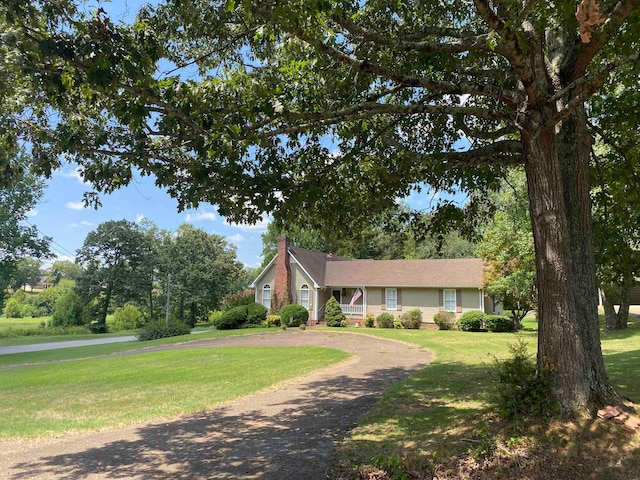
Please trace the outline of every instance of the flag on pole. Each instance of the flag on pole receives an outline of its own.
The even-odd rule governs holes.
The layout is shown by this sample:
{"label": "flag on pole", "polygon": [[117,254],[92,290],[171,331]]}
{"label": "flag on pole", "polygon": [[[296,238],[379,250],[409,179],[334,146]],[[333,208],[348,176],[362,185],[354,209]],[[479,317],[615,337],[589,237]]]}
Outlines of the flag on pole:
{"label": "flag on pole", "polygon": [[362,295],[362,291],[358,288],[357,288],[354,293],[350,302],[349,306],[352,307],[355,303]]}

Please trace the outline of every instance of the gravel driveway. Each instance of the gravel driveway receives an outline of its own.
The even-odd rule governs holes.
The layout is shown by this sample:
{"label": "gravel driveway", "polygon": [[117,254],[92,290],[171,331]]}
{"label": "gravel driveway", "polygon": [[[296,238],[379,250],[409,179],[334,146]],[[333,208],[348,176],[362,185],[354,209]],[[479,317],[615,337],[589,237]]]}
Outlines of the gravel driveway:
{"label": "gravel driveway", "polygon": [[334,348],[353,353],[353,357],[341,363],[277,385],[271,388],[218,406],[206,412],[159,423],[150,423],[112,430],[69,435],[56,438],[13,442],[0,442],[0,479],[204,479],[321,480],[329,466],[334,441],[341,440],[388,387],[430,363],[432,356],[430,352],[399,342],[351,333],[289,330],[275,333],[196,341],[181,345],[161,348],[208,348],[224,346],[317,346]]}

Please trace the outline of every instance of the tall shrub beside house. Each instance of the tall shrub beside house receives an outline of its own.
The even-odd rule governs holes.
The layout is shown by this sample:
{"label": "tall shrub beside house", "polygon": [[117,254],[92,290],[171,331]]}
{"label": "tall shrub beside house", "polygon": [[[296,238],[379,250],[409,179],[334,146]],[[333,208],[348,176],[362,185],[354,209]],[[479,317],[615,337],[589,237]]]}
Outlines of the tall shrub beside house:
{"label": "tall shrub beside house", "polygon": [[302,325],[306,325],[308,321],[309,317],[309,313],[307,309],[303,306],[294,304],[290,304],[283,307],[280,314],[281,320],[281,325],[289,327],[296,327]]}
{"label": "tall shrub beside house", "polygon": [[333,296],[327,303],[325,309],[325,319],[327,327],[337,327],[344,326],[346,321],[346,317],[342,311],[338,302]]}

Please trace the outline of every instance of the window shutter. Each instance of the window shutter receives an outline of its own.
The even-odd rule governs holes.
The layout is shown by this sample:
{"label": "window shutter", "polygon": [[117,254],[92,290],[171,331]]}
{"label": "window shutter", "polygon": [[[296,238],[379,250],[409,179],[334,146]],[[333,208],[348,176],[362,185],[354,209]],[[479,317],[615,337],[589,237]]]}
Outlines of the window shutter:
{"label": "window shutter", "polygon": [[401,289],[399,288],[396,290],[397,294],[397,309],[398,311],[402,310],[402,300]]}
{"label": "window shutter", "polygon": [[386,290],[387,289],[383,288],[381,290],[381,310],[386,310]]}
{"label": "window shutter", "polygon": [[444,311],[444,296],[443,289],[439,289],[438,294],[438,305],[439,311]]}
{"label": "window shutter", "polygon": [[462,291],[461,289],[457,289],[456,292],[456,311],[457,313],[461,313],[462,311]]}

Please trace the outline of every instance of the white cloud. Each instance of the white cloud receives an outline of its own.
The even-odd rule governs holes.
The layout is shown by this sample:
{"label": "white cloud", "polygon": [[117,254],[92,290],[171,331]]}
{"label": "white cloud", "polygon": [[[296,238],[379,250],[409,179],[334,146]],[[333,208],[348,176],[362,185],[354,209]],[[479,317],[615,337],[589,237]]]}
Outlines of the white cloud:
{"label": "white cloud", "polygon": [[75,228],[79,226],[79,224],[77,223],[72,223],[68,225],[71,226],[69,227]]}
{"label": "white cloud", "polygon": [[94,224],[90,222],[86,221],[81,221],[80,224],[86,226],[93,226]]}
{"label": "white cloud", "polygon": [[65,204],[66,208],[74,210],[83,210],[85,207],[84,202],[68,202]]}
{"label": "white cloud", "polygon": [[39,211],[36,209],[32,209],[25,213],[29,217],[34,217],[38,215]]}
{"label": "white cloud", "polygon": [[243,243],[245,239],[242,235],[238,233],[238,234],[226,236],[227,240],[233,244],[237,245]]}
{"label": "white cloud", "polygon": [[259,221],[254,224],[244,224],[232,223],[225,220],[224,224],[240,229],[247,232],[266,232],[270,219],[266,217],[262,217]]}
{"label": "white cloud", "polygon": [[73,168],[68,168],[60,170],[58,174],[63,177],[68,178],[74,178],[79,181],[82,185],[86,183],[82,175],[82,171],[80,167],[75,167]]}
{"label": "white cloud", "polygon": [[141,214],[137,214],[136,217],[135,222],[138,223],[139,223],[146,218],[145,215]]}
{"label": "white cloud", "polygon": [[203,220],[216,221],[216,216],[214,212],[207,211],[204,209],[198,209],[195,214],[187,214],[185,221],[193,223],[194,222],[205,221]]}

